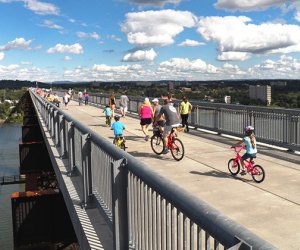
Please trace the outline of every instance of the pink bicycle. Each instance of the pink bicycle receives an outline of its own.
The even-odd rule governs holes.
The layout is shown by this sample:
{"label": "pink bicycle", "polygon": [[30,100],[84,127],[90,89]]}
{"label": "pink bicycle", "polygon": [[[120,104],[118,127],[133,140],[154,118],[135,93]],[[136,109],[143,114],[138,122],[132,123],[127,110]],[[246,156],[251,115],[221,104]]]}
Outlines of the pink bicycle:
{"label": "pink bicycle", "polygon": [[[244,166],[246,170],[252,177],[255,182],[260,183],[265,179],[265,172],[263,168],[259,165],[255,165],[253,158],[252,157],[248,160],[245,160],[244,163],[245,163]],[[244,147],[242,146],[238,146],[240,147],[232,147],[234,150],[236,154],[236,157],[229,160],[228,163],[228,168],[230,173],[234,176],[235,176],[239,173],[240,169],[240,161],[241,159],[240,152]]]}

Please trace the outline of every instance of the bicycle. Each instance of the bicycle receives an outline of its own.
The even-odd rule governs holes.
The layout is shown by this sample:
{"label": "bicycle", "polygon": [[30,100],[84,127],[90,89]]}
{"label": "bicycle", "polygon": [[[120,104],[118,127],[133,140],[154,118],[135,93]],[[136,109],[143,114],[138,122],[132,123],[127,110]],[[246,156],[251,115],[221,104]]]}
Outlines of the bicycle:
{"label": "bicycle", "polygon": [[[244,166],[247,172],[252,175],[253,180],[257,183],[261,183],[265,178],[265,172],[263,168],[259,165],[255,165],[255,163],[253,159],[253,157],[252,157],[248,160],[243,161],[245,162]],[[240,169],[240,161],[241,159],[240,152],[244,147],[242,146],[238,147],[234,147],[234,146],[230,148],[233,148],[236,154],[236,157],[229,160],[228,163],[228,169],[230,173],[234,176],[235,176],[239,173]]]}
{"label": "bicycle", "polygon": [[113,145],[114,144],[118,147],[124,150],[125,151],[127,147],[126,148],[125,142],[126,142],[123,136],[116,136],[113,141]]}
{"label": "bicycle", "polygon": [[154,153],[158,154],[156,155],[161,155],[165,149],[166,146],[171,152],[173,158],[177,161],[179,161],[183,159],[184,155],[184,146],[182,142],[178,137],[177,139],[177,128],[172,128],[170,135],[168,135],[168,143],[165,147],[162,135],[163,131],[162,127],[158,126],[160,127],[154,127],[153,130],[153,136],[152,136],[150,141],[151,143],[151,147]]}

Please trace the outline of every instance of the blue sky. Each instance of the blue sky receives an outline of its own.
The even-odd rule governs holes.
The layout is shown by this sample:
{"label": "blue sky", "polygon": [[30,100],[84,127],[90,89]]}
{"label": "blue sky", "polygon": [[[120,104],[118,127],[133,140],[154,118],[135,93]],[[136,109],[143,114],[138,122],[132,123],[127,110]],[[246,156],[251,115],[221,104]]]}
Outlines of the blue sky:
{"label": "blue sky", "polygon": [[284,78],[297,80],[300,76],[300,1],[264,0],[134,0],[72,0],[51,1],[29,0],[0,0],[0,79],[13,79],[50,82],[63,80],[74,81],[90,81],[175,80],[261,79]]}

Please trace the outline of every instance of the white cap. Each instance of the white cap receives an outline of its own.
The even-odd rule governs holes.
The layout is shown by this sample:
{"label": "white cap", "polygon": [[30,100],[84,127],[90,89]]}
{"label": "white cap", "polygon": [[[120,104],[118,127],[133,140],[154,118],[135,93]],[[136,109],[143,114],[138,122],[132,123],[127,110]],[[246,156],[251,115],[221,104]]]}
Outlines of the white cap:
{"label": "white cap", "polygon": [[149,102],[149,98],[147,96],[144,101],[147,102]]}
{"label": "white cap", "polygon": [[151,101],[154,102],[158,102],[160,101],[156,98],[155,98]]}

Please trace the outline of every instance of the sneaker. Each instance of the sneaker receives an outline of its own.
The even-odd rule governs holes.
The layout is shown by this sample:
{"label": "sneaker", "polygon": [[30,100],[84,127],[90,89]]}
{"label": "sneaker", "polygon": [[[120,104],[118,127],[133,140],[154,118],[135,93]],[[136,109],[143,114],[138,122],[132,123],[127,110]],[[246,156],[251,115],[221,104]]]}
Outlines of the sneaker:
{"label": "sneaker", "polygon": [[149,140],[149,136],[148,134],[145,138],[145,141],[148,141]]}
{"label": "sneaker", "polygon": [[244,169],[239,173],[242,175],[246,175],[246,170]]}
{"label": "sneaker", "polygon": [[162,152],[162,154],[167,154],[169,151],[169,149],[167,148],[163,150],[165,151]]}

